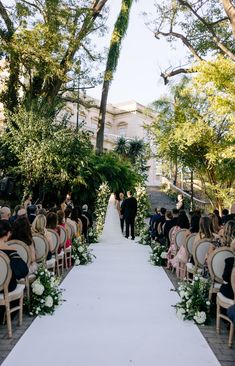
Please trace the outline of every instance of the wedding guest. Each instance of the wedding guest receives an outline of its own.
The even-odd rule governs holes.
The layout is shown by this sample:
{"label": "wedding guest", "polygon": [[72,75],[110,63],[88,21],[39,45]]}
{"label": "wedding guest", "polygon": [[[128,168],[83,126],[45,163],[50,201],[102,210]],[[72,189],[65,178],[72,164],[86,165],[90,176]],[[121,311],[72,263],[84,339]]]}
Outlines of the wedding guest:
{"label": "wedding guest", "polygon": [[22,207],[22,208],[19,209],[17,213],[17,216],[18,218],[23,216],[27,217],[27,214],[26,209]]}
{"label": "wedding guest", "polygon": [[230,220],[224,225],[223,234],[223,235],[221,239],[221,242],[223,246],[230,246],[231,244],[231,243],[235,237],[235,220]]}
{"label": "wedding guest", "polygon": [[136,213],[137,215],[137,201],[132,195],[132,191],[128,191],[127,194],[127,198],[123,203],[121,213],[123,214],[125,222],[126,228],[126,232],[125,237],[128,238],[129,236],[129,226],[131,226],[131,239],[134,240],[135,238],[135,228],[134,228]]}
{"label": "wedding guest", "polygon": [[13,214],[10,218],[10,223],[12,224],[18,217],[18,211],[23,207],[20,205],[16,205],[14,209]]}
{"label": "wedding guest", "polygon": [[32,195],[30,194],[26,194],[24,198],[24,203],[23,205],[25,209],[26,210],[28,209],[26,208],[32,204]]}
{"label": "wedding guest", "polygon": [[5,206],[4,206],[0,208],[0,219],[3,220],[9,221],[11,215],[11,211],[9,207]]}
{"label": "wedding guest", "polygon": [[226,297],[230,299],[234,299],[234,295],[231,282],[231,276],[233,268],[235,264],[235,238],[231,243],[230,247],[233,252],[233,257],[226,258],[225,261],[225,266],[224,271],[222,277],[224,281],[220,288],[220,293],[221,293]]}
{"label": "wedding guest", "polygon": [[222,224],[222,220],[220,216],[219,211],[218,209],[214,209],[213,214],[215,214],[217,216],[218,220],[218,225],[221,226]]}
{"label": "wedding guest", "polygon": [[37,208],[37,206],[35,205],[29,205],[27,208],[28,219],[29,219],[30,224],[32,224],[36,216]]}
{"label": "wedding guest", "polygon": [[77,236],[81,236],[82,234],[83,229],[83,225],[81,219],[79,217],[77,208],[73,208],[71,214],[71,220],[77,223],[78,227],[78,231]]}
{"label": "wedding guest", "polygon": [[23,242],[29,247],[30,251],[30,256],[31,260],[30,262],[29,273],[34,273],[36,272],[38,267],[36,261],[36,256],[35,249],[32,238],[32,234],[30,224],[28,219],[24,216],[17,218],[17,220],[13,223],[12,228],[10,239],[11,240],[16,239],[14,240],[19,240]]}
{"label": "wedding guest", "polygon": [[156,229],[156,221],[158,221],[161,217],[160,213],[159,213],[157,208],[155,208],[155,212],[150,218],[149,226],[151,234],[151,236],[154,240],[155,239],[157,234]]}
{"label": "wedding guest", "polygon": [[10,248],[7,244],[8,239],[9,240],[11,233],[11,227],[8,221],[6,220],[0,220],[0,251],[4,252],[9,258],[10,260],[10,264],[12,272],[12,276],[9,283],[8,290],[11,291],[15,290],[17,286],[17,280],[24,278],[27,276],[29,270],[27,265],[18,254],[16,250],[13,246],[11,247]]}
{"label": "wedding guest", "polygon": [[190,228],[190,232],[193,233],[198,233],[199,231],[199,222],[201,217],[201,213],[200,209],[195,209],[195,210],[191,218]]}
{"label": "wedding guest", "polygon": [[82,207],[82,212],[84,216],[86,216],[89,221],[89,225],[88,226],[89,228],[93,226],[93,222],[92,215],[88,210],[88,205],[86,204],[85,203]]}
{"label": "wedding guest", "polygon": [[219,224],[219,218],[217,214],[214,213],[210,215],[211,219],[212,231],[213,233],[218,234],[221,228]]}
{"label": "wedding guest", "polygon": [[33,222],[31,229],[32,230],[32,234],[37,233],[38,233],[45,237],[47,240],[49,244],[49,249],[47,257],[47,260],[50,260],[52,257],[53,245],[51,235],[47,230],[46,228],[47,222],[46,217],[43,215],[37,215],[34,221]]}
{"label": "wedding guest", "polygon": [[73,230],[76,236],[78,235],[77,230],[77,226],[75,221],[71,219],[72,210],[71,208],[67,206],[67,208],[66,208],[64,213],[65,215],[65,222],[66,222],[72,226],[73,228]]}
{"label": "wedding guest", "polygon": [[172,219],[166,221],[164,225],[163,233],[167,241],[168,247],[170,243],[169,237],[169,233],[172,227],[176,226],[178,220],[179,214],[179,210],[175,208],[172,211]]}
{"label": "wedding guest", "polygon": [[184,208],[184,198],[182,194],[178,194],[177,199],[176,208],[179,210],[183,210]]}
{"label": "wedding guest", "polygon": [[222,221],[222,225],[224,225],[227,221],[227,217],[229,214],[229,213],[228,209],[223,209],[222,211],[222,215],[221,219]]}
{"label": "wedding guest", "polygon": [[125,193],[121,192],[119,194],[119,208],[120,206],[119,212],[120,220],[121,230],[123,234],[124,226],[124,218],[122,213],[121,212],[122,207],[124,200],[124,194]]}
{"label": "wedding guest", "polygon": [[[57,213],[58,221],[58,225],[63,227],[64,229],[65,227],[65,216],[64,211],[60,210]],[[66,246],[66,248],[70,247],[72,243],[71,240],[71,238],[67,238],[65,246]]]}

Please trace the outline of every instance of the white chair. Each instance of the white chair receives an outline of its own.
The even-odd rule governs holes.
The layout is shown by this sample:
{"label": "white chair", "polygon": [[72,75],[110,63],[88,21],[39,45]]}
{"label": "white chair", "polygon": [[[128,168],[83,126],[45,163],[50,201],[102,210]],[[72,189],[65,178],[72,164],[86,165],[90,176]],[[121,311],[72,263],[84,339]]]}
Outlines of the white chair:
{"label": "white chair", "polygon": [[71,265],[72,254],[72,250],[71,246],[67,248],[66,247],[67,236],[67,232],[65,228],[61,226],[60,227],[60,233],[61,247],[62,247],[64,251],[64,256],[65,266],[66,270],[68,267],[68,262],[70,267]]}
{"label": "white chair", "polygon": [[[6,243],[9,246],[14,246],[14,247],[19,255],[29,267],[31,262],[31,257],[29,247],[23,242],[19,240],[11,240]],[[28,274],[26,277],[18,281],[20,284],[24,284],[26,289],[27,299],[28,297],[29,309],[30,307],[30,284],[35,280],[36,276],[33,274]]]}
{"label": "white chair", "polygon": [[[10,292],[8,290],[9,283],[11,279],[12,275],[10,264],[10,260],[6,254],[0,251],[0,291],[4,291],[0,295],[0,305],[5,307],[7,324],[8,332],[8,337],[11,339],[12,335],[11,313],[19,310],[19,325],[22,325],[23,313],[23,302],[24,290],[25,286],[22,284],[18,284],[15,290]],[[13,308],[10,308],[10,303],[15,300],[19,300],[19,305],[14,306]]]}
{"label": "white chair", "polygon": [[172,239],[172,234],[174,230],[174,226],[175,227],[174,225],[170,230],[168,235],[170,243],[171,243]]}
{"label": "white chair", "polygon": [[75,235],[74,229],[72,225],[70,223],[66,222],[65,224],[65,228],[67,232],[67,235],[70,240],[72,240]]}
{"label": "white chair", "polygon": [[189,281],[189,274],[191,274],[194,276],[195,273],[201,273],[203,267],[205,263],[207,253],[211,244],[212,244],[210,239],[206,238],[199,240],[197,243],[193,244],[193,257],[195,265],[191,264],[193,263],[188,263],[186,264],[187,278]]}
{"label": "white chair", "polygon": [[231,277],[231,282],[234,294],[234,300],[227,298],[224,296],[219,292],[217,294],[216,302],[217,306],[216,321],[216,330],[219,335],[220,331],[220,320],[221,318],[229,322],[230,326],[228,343],[228,347],[232,347],[232,344],[234,332],[234,325],[232,321],[231,321],[229,317],[221,313],[221,307],[225,309],[227,309],[231,306],[235,304],[235,268],[234,266]]}
{"label": "white chair", "polygon": [[185,244],[185,248],[188,254],[190,260],[193,255],[193,246],[195,239],[195,238],[197,234],[195,233],[193,233],[188,236],[187,236]]}
{"label": "white chair", "polygon": [[186,237],[190,234],[190,231],[187,229],[181,229],[178,231],[177,232],[175,236],[175,243],[177,248],[177,252],[178,251],[182,244],[183,245],[184,245],[186,241]]}
{"label": "white chair", "polygon": [[225,265],[225,259],[229,257],[233,257],[233,253],[231,249],[228,247],[222,247],[214,250],[209,256],[207,261],[208,263],[208,267],[211,279],[211,285],[209,295],[209,299],[211,299],[213,293],[217,293],[219,290],[223,281],[223,280],[222,276],[224,271]]}
{"label": "white chair", "polygon": [[52,257],[52,258],[48,260],[46,259],[49,251],[49,245],[48,241],[45,236],[42,235],[37,233],[34,233],[33,236],[33,241],[35,246],[36,258],[37,263],[44,263],[46,268],[51,271],[55,272],[55,268],[56,262],[55,258]]}
{"label": "white chair", "polygon": [[49,229],[46,230],[51,234],[51,236],[53,247],[52,254],[55,256],[57,273],[58,276],[63,275],[64,259],[64,252],[63,248],[59,254],[58,251],[60,244],[60,238],[58,234],[55,230]]}

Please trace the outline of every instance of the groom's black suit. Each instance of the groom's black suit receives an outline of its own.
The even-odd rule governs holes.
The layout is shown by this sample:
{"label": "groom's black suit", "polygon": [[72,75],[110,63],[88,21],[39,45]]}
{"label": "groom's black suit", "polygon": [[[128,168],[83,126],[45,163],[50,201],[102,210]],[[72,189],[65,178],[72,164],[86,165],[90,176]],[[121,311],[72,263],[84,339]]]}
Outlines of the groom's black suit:
{"label": "groom's black suit", "polygon": [[126,225],[126,238],[130,237],[129,236],[129,226],[131,226],[131,236],[133,240],[135,236],[134,229],[134,227],[135,217],[137,213],[137,200],[133,197],[132,196],[124,200],[124,201],[121,208],[121,212],[123,215]]}

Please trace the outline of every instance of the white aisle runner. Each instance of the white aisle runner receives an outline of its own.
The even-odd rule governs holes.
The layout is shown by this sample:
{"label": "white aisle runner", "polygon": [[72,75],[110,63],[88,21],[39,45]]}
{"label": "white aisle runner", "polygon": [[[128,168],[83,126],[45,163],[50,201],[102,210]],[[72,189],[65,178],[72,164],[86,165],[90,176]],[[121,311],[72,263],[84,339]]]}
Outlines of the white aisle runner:
{"label": "white aisle runner", "polygon": [[129,240],[123,239],[121,244],[94,244],[94,252],[97,257],[91,265],[76,267],[70,272],[61,286],[66,289],[64,296],[67,301],[56,311],[55,315],[42,317],[35,320],[14,348],[3,364],[5,366],[23,365],[28,366],[47,366],[51,365],[62,366],[174,366],[189,364],[193,366],[220,365],[197,327],[191,322],[183,322],[176,317],[175,310],[171,305],[177,303],[177,293],[170,291],[172,285],[162,268],[153,266],[148,262],[149,254],[149,248],[136,244]]}

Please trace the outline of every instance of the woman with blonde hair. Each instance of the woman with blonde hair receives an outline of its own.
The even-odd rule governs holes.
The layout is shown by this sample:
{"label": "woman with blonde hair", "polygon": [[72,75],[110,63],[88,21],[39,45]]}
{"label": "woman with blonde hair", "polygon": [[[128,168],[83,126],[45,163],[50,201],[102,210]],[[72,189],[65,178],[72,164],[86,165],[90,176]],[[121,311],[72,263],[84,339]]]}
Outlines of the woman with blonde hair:
{"label": "woman with blonde hair", "polygon": [[230,245],[234,238],[235,240],[235,220],[229,220],[224,226],[223,234],[222,239],[222,245],[225,246],[230,246]]}
{"label": "woman with blonde hair", "polygon": [[43,235],[47,240],[49,244],[49,250],[47,258],[47,260],[50,260],[52,256],[52,252],[53,248],[52,240],[50,232],[48,232],[46,228],[47,224],[47,220],[45,215],[40,214],[38,215],[37,215],[33,222],[31,229],[33,234],[36,233]]}

